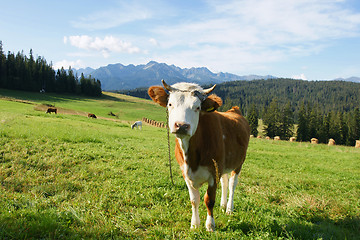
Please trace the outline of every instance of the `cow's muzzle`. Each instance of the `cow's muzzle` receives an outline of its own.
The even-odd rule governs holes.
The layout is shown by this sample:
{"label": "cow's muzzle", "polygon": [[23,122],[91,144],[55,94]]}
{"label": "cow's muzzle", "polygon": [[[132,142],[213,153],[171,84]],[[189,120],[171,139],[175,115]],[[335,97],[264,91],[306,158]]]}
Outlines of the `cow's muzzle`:
{"label": "cow's muzzle", "polygon": [[175,132],[174,133],[178,135],[188,135],[189,133],[190,128],[190,124],[185,123],[181,122],[175,122],[174,127]]}

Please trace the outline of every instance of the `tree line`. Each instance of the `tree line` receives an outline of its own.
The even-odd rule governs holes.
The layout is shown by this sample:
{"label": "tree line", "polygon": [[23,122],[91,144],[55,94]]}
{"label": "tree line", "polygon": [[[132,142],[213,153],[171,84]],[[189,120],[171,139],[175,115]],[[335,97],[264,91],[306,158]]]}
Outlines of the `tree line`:
{"label": "tree line", "polygon": [[[342,112],[331,111],[323,115],[319,107],[308,104],[302,103],[300,109],[298,116],[298,121],[295,128],[294,114],[292,112],[290,103],[284,106],[280,106],[276,98],[271,101],[269,106],[264,109],[263,118],[264,130],[263,134],[272,138],[276,136],[280,136],[280,139],[287,140],[291,137],[296,137],[296,141],[308,142],[313,138],[317,138],[319,143],[328,143],[329,139],[334,139],[337,145],[343,145],[354,146],[357,139],[360,139],[360,111],[358,107],[344,113]],[[258,134],[258,125],[259,115],[255,105],[252,105],[246,117],[250,125],[252,135],[257,136]]]}
{"label": "tree line", "polygon": [[82,73],[80,79],[69,66],[67,72],[64,68],[58,69],[55,73],[51,63],[49,65],[45,59],[46,58],[40,57],[34,58],[32,50],[31,49],[28,57],[21,51],[16,54],[9,51],[6,55],[3,51],[2,41],[0,41],[0,88],[28,91],[53,92],[60,93],[83,94],[89,96],[101,96],[101,84],[100,80],[95,79],[90,76],[86,78]]}
{"label": "tree line", "polygon": [[290,101],[292,110],[296,123],[298,120],[298,115],[302,102],[306,105],[321,106],[318,111],[322,114],[326,114],[331,111],[340,112],[349,112],[359,106],[360,98],[360,84],[351,82],[339,81],[309,81],[289,79],[270,79],[266,80],[240,81],[227,82],[220,84],[215,88],[215,93],[224,100],[224,104],[220,110],[224,111],[234,105],[240,106],[239,107],[245,115],[252,105],[255,105],[259,112],[260,119],[264,117],[265,109],[270,106],[271,101],[276,98],[280,107],[285,107]]}
{"label": "tree line", "polygon": [[[288,79],[270,79],[268,80],[238,81],[229,82],[218,84],[214,91],[214,93],[221,97],[224,103],[219,109],[219,111],[225,111],[229,109],[234,105],[239,106],[244,116],[246,116],[251,126],[251,132],[254,136],[258,136],[258,119],[262,119],[265,127],[263,135],[271,137],[278,136],[282,139],[286,140],[293,136],[299,141],[310,141],[311,138],[317,138],[320,143],[327,143],[330,138],[333,138],[337,144],[354,146],[355,140],[360,139],[360,118],[359,113],[360,91],[360,84],[358,83],[339,81],[308,81]],[[121,93],[142,98],[150,98],[147,94],[147,88],[140,88],[132,90],[124,90],[119,92]],[[205,89],[210,86],[204,86]]]}

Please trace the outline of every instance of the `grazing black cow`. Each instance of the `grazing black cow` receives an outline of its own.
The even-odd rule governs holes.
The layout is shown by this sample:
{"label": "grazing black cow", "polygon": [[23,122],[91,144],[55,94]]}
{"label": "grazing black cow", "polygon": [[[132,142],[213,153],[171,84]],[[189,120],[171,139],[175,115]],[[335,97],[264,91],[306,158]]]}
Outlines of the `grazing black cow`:
{"label": "grazing black cow", "polygon": [[55,112],[53,113],[57,114],[57,109],[52,107],[49,107],[46,112],[46,113],[50,113],[51,115],[51,112]]}

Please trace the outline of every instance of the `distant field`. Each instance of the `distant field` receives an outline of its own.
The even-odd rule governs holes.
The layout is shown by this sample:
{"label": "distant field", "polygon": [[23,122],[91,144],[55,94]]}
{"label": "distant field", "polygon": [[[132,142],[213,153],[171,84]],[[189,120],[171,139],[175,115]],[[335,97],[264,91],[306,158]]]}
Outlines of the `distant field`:
{"label": "distant field", "polygon": [[[317,145],[258,139],[251,139],[248,153],[236,191],[234,215],[228,216],[219,209],[220,188],[215,209],[216,232],[208,234],[205,230],[206,207],[202,203],[200,207],[201,229],[190,232],[191,207],[187,189],[175,160],[173,164],[175,187],[170,184],[167,155],[166,130],[145,125],[142,130],[131,130],[130,123],[145,117],[165,122],[165,109],[157,106],[148,101],[110,93],[99,99],[0,90],[0,239],[233,239],[360,239],[360,150],[352,147]],[[39,105],[52,104],[65,111],[56,115],[37,110]],[[95,113],[101,119],[88,119],[84,114],[90,112]],[[108,116],[110,111],[118,116]],[[207,188],[203,187],[202,196]]]}

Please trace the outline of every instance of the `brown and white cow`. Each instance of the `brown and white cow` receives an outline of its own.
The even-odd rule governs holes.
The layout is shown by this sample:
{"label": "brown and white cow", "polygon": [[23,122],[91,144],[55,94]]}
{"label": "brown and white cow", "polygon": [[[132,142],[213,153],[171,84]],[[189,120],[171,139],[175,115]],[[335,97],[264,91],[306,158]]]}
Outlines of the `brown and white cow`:
{"label": "brown and white cow", "polygon": [[95,114],[91,113],[88,113],[88,118],[92,118],[96,119],[97,118]]}
{"label": "brown and white cow", "polygon": [[[179,83],[169,86],[162,80],[165,89],[160,86],[153,86],[148,89],[149,96],[157,103],[169,109],[169,126],[171,133],[175,134],[176,138],[175,155],[188,188],[192,207],[191,229],[200,227],[199,208],[200,197],[199,189],[203,183],[208,183],[208,188],[204,198],[207,209],[206,229],[209,231],[215,231],[215,223],[213,215],[213,209],[215,202],[215,198],[218,181],[220,177],[222,188],[221,207],[226,208],[226,211],[229,215],[233,210],[234,205],[233,202],[234,192],[238,179],[243,162],[244,163],[250,135],[250,129],[247,121],[241,114],[238,107],[234,107],[230,110],[226,112],[217,112],[216,109],[222,105],[222,100],[214,94],[207,96],[215,87],[216,85],[208,89],[202,89],[199,85],[190,83]],[[227,191],[229,187],[229,201],[227,201]],[[230,181],[228,174],[230,172]]]}

